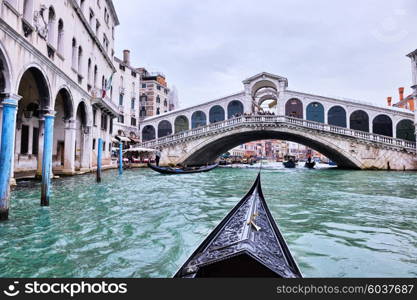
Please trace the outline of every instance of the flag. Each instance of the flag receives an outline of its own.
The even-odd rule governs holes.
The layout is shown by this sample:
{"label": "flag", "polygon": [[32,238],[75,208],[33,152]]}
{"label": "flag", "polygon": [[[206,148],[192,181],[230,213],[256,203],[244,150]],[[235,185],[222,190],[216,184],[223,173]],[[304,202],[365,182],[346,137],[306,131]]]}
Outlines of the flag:
{"label": "flag", "polygon": [[104,97],[106,96],[108,91],[110,90],[112,86],[112,82],[114,73],[113,72],[107,82],[107,84],[104,88],[103,86],[102,97],[102,98],[106,98]]}

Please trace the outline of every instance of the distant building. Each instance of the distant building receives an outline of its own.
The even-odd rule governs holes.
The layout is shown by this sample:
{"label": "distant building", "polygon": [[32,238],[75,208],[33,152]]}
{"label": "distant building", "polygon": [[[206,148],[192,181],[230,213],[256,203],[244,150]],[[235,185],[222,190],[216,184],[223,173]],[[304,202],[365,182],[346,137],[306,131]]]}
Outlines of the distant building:
{"label": "distant building", "polygon": [[405,89],[404,87],[400,87],[399,90],[399,97],[398,102],[392,104],[393,98],[388,96],[387,101],[388,106],[390,106],[407,109],[414,112],[415,110],[415,106],[414,99],[412,94],[406,97],[404,96]]}

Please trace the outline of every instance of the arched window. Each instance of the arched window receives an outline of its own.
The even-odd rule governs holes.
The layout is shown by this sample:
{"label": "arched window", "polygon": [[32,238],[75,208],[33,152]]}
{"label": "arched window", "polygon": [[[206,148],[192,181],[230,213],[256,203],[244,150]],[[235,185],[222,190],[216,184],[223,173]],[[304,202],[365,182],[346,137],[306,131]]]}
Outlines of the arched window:
{"label": "arched window", "polygon": [[101,89],[104,90],[105,88],[105,78],[103,74],[102,78]]}
{"label": "arched window", "polygon": [[189,129],[189,122],[187,117],[185,116],[180,116],[176,118],[174,123],[175,127],[175,133],[179,133],[184,131],[188,131]]}
{"label": "arched window", "polygon": [[364,131],[365,132],[369,132],[369,118],[368,114],[364,111],[360,110],[356,110],[358,111],[353,112],[350,117],[350,128],[354,130]]}
{"label": "arched window", "polygon": [[286,104],[286,116],[288,116],[296,118],[303,119],[303,105],[301,101],[298,99],[295,98],[288,100]]}
{"label": "arched window", "polygon": [[200,111],[197,111],[192,114],[192,129],[198,128],[204,126],[208,125],[207,124],[206,114],[204,112]]}
{"label": "arched window", "polygon": [[55,39],[55,12],[53,7],[51,6],[50,5],[48,12],[48,43],[53,46],[56,46],[54,45]]}
{"label": "arched window", "polygon": [[324,109],[323,105],[317,102],[312,102],[314,103],[310,103],[307,107],[307,120],[312,121],[324,123]]}
{"label": "arched window", "polygon": [[225,120],[225,112],[222,106],[216,105],[210,109],[209,116],[209,122],[212,123],[220,122]]}
{"label": "arched window", "polygon": [[77,55],[77,43],[75,38],[73,38],[72,41],[72,68],[75,70],[77,70],[77,62],[78,64]]}
{"label": "arched window", "polygon": [[151,125],[146,125],[142,131],[142,140],[143,142],[155,140],[156,136],[155,128]]}
{"label": "arched window", "polygon": [[94,88],[98,87],[97,86],[98,72],[98,70],[97,65],[95,65],[94,70],[93,80]]}
{"label": "arched window", "polygon": [[402,139],[415,142],[416,140],[415,127],[412,120],[408,120],[406,119],[401,121],[397,124],[396,131],[396,135],[398,139]]}
{"label": "arched window", "polygon": [[373,133],[386,136],[392,137],[393,135],[393,126],[391,118],[389,116],[381,114],[374,118],[373,123]]}
{"label": "arched window", "polygon": [[87,82],[90,86],[91,84],[91,72],[92,62],[90,57],[88,60],[88,65],[87,78]]}
{"label": "arched window", "polygon": [[164,120],[160,122],[158,126],[158,138],[159,138],[171,135],[172,133],[172,126],[170,122],[165,120]]}
{"label": "arched window", "polygon": [[346,112],[344,108],[340,106],[335,106],[331,108],[328,113],[328,124],[331,125],[347,128],[347,123]]}
{"label": "arched window", "polygon": [[243,102],[237,101],[239,100],[234,100],[228,104],[228,119],[230,119],[238,115],[243,115],[244,111],[244,107],[242,103]]}
{"label": "arched window", "polygon": [[140,117],[146,117],[147,112],[146,114],[146,108],[145,107],[141,107],[140,113]]}
{"label": "arched window", "polygon": [[158,106],[156,113],[158,115],[160,115],[160,108]]}
{"label": "arched window", "polygon": [[23,11],[23,15],[24,19],[30,23],[31,25],[33,22],[33,0],[25,0],[24,2]]}
{"label": "arched window", "polygon": [[62,19],[61,18],[58,22],[58,35],[57,48],[57,52],[62,55],[64,54],[64,24]]}
{"label": "arched window", "polygon": [[82,75],[82,70],[83,72],[82,68],[84,66],[82,66],[83,50],[81,46],[78,49],[78,74]]}

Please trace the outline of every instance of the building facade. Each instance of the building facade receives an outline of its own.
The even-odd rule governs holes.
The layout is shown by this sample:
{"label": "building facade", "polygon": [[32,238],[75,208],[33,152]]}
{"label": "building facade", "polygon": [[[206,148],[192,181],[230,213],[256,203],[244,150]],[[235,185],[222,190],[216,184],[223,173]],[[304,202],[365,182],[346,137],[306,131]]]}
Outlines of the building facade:
{"label": "building facade", "polygon": [[416,136],[417,134],[417,49],[407,55],[411,60],[412,78],[412,84],[411,88],[413,89],[413,93],[412,96],[414,101],[415,115],[415,120]]}
{"label": "building facade", "polygon": [[[111,0],[72,0],[62,1],[44,0],[2,0],[0,4],[0,70],[1,103],[10,99],[18,100],[15,128],[15,137],[13,141],[14,156],[12,169],[17,177],[24,176],[42,175],[43,136],[47,134],[44,124],[45,116],[54,116],[52,153],[53,159],[53,173],[71,175],[75,173],[89,171],[97,166],[97,147],[99,138],[103,139],[103,166],[111,163],[111,153],[112,119],[118,116],[118,109],[106,92],[108,80],[116,70],[113,64],[114,44],[114,28],[120,23]],[[0,107],[0,117],[4,108]]]}

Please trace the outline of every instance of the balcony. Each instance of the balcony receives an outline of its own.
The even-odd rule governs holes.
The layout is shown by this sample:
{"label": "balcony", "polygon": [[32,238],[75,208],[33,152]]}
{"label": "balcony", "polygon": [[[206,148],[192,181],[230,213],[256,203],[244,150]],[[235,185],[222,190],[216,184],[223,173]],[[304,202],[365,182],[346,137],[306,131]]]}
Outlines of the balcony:
{"label": "balcony", "polygon": [[95,88],[96,89],[92,89],[91,94],[92,100],[91,98],[92,104],[95,108],[96,107],[100,108],[101,110],[114,117],[117,117],[119,114],[119,110],[117,105],[112,102],[110,98],[106,95],[107,96],[103,97],[103,90]]}

